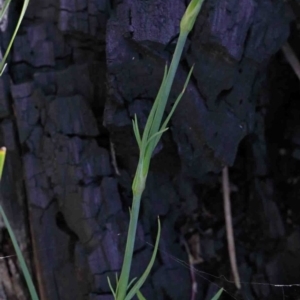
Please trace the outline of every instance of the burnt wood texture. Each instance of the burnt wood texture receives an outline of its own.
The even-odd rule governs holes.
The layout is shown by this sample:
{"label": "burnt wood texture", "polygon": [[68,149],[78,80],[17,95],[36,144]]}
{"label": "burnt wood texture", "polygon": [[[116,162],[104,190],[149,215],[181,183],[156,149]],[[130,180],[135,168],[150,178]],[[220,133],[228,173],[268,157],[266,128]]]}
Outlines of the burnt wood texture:
{"label": "burnt wood texture", "polygon": [[[8,215],[34,276],[42,300],[112,300],[106,277],[113,279],[122,262],[128,222],[128,208],[131,202],[131,184],[138,157],[138,150],[133,134],[131,119],[137,114],[141,129],[144,125],[162,78],[165,63],[170,61],[179,31],[179,24],[187,3],[182,0],[31,0],[26,16],[16,39],[6,72],[0,80],[1,143],[8,149],[4,178],[1,184],[1,203]],[[287,40],[292,14],[286,3],[280,0],[206,0],[186,46],[174,83],[167,110],[180,92],[190,67],[196,64],[191,81],[166,133],[156,149],[143,199],[132,273],[132,277],[139,276],[148,263],[155,237],[157,215],[161,215],[162,231],[159,256],[150,277],[142,290],[147,299],[191,299],[191,280],[189,271],[170,256],[187,262],[187,254],[181,242],[186,238],[183,228],[190,226],[201,235],[201,248],[206,270],[216,275],[230,274],[229,263],[216,263],[218,255],[227,260],[221,195],[202,194],[201,190],[219,190],[219,173],[223,165],[234,166],[241,141],[249,136],[257,136],[255,142],[249,144],[250,151],[255,154],[256,166],[252,183],[257,200],[245,205],[249,211],[259,207],[265,236],[276,241],[286,234],[279,208],[273,198],[274,182],[263,179],[268,173],[266,145],[264,133],[264,117],[259,109],[263,96],[265,77],[270,60]],[[1,261],[1,278],[0,299],[29,299],[14,256]],[[282,276],[273,261],[258,268],[249,265],[250,250],[241,242],[237,252],[242,281],[271,281],[275,273]],[[253,288],[248,285],[242,288],[246,299],[276,299],[276,291],[262,287]],[[1,48],[3,52],[14,27],[21,5],[16,1],[10,9],[7,29],[2,33]],[[198,275],[198,299],[210,299],[216,290],[212,283],[227,284],[210,277],[208,282]],[[218,221],[207,221],[198,211],[204,211],[205,202],[215,200],[219,208]],[[2,223],[1,250],[2,255],[10,255],[14,252]]]}

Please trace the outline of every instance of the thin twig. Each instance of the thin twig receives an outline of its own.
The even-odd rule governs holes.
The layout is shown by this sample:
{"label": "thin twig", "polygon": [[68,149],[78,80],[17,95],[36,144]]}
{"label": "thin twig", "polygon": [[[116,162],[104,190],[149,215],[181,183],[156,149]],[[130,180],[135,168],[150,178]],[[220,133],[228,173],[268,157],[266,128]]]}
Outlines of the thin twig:
{"label": "thin twig", "polygon": [[228,168],[227,166],[223,168],[222,173],[222,182],[223,192],[224,206],[225,216],[226,228],[228,247],[229,254],[231,267],[234,279],[235,284],[238,290],[239,289],[241,288],[240,278],[237,266],[235,247],[233,230],[231,213],[230,192],[229,181]]}
{"label": "thin twig", "polygon": [[191,296],[191,300],[195,300],[196,299],[197,289],[198,285],[197,284],[196,278],[194,265],[193,261],[193,257],[190,250],[186,240],[183,237],[183,244],[187,252],[189,260],[189,267],[192,284]]}
{"label": "thin twig", "polygon": [[300,80],[300,63],[294,51],[288,43],[286,43],[286,44],[282,46],[282,50],[285,57],[288,62],[292,68],[299,80]]}

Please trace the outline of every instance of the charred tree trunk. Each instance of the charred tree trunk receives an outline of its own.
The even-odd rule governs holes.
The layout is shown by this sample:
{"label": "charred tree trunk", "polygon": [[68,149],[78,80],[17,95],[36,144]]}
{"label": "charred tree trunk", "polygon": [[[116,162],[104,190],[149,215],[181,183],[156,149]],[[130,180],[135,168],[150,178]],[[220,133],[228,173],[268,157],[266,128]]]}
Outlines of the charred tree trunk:
{"label": "charred tree trunk", "polygon": [[[114,279],[114,273],[120,270],[123,255],[131,196],[131,184],[138,157],[137,147],[133,137],[131,119],[136,112],[142,128],[161,82],[165,62],[171,58],[179,31],[179,21],[187,5],[185,0],[133,0],[113,1],[112,5],[108,0],[70,1],[31,0],[25,20],[15,41],[13,53],[6,72],[0,80],[1,98],[1,141],[8,149],[1,201],[17,235],[22,249],[31,266],[42,300],[86,299],[93,300],[113,299],[107,283],[107,275]],[[185,236],[184,228],[191,228],[201,236],[202,257],[206,263],[205,269],[211,270],[210,264],[229,275],[228,264],[216,264],[217,251],[226,255],[223,225],[202,218],[206,200],[199,190],[199,185],[218,188],[218,175],[223,165],[233,166],[241,140],[254,133],[264,141],[264,122],[257,110],[261,100],[262,86],[269,60],[287,40],[291,18],[283,1],[206,0],[185,50],[173,87],[168,109],[180,91],[189,68],[195,63],[193,77],[171,124],[171,128],[163,138],[156,151],[143,200],[132,277],[139,276],[146,266],[152,251],[156,229],[156,216],[160,214],[163,227],[159,258],[148,281],[142,291],[147,299],[190,299],[191,281],[188,268],[184,268],[169,255],[187,262],[187,254],[180,242]],[[0,278],[3,288],[0,292],[0,299],[29,299],[14,257],[2,260],[1,271],[5,276]],[[257,179],[256,186],[261,198],[259,204],[266,208],[272,205],[273,216],[280,217],[276,204],[265,195],[273,193]],[[208,299],[214,292],[213,284],[198,277],[198,299]],[[2,255],[9,255],[13,252],[2,224]],[[285,235],[283,225],[278,221],[279,226],[270,228],[269,234],[274,240]],[[9,27],[3,34],[2,48],[4,50],[16,19],[9,17]],[[251,281],[246,262],[241,261],[242,278]],[[261,293],[245,287],[244,294],[254,300]],[[19,6],[11,7],[11,16],[17,16]],[[210,234],[199,229],[214,227]],[[267,226],[271,226],[273,219],[266,219]],[[263,169],[259,175],[265,176],[267,171]],[[266,153],[260,153],[263,160]],[[222,216],[215,217],[222,222]]]}

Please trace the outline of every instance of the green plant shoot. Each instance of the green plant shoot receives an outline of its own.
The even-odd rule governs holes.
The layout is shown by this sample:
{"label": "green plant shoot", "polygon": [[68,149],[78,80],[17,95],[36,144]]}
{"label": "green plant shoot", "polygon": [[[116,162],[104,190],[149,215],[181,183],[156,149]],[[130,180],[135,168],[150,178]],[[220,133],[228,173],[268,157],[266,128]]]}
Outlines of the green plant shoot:
{"label": "green plant shoot", "polygon": [[[0,214],[8,231],[10,237],[18,259],[32,300],[39,300],[39,298],[34,285],[29,271],[24,258],[21,251],[14,233],[11,227],[7,217],[1,205],[0,206]],[[23,19],[28,6],[30,0],[24,0],[24,1],[21,13],[14,32],[7,49],[3,58],[0,64],[0,76],[2,76],[6,66],[6,61],[19,28],[21,23]],[[2,178],[4,165],[6,154],[6,148],[3,146],[0,150],[0,181]],[[0,21],[2,20],[10,4],[11,0],[6,0],[4,3],[2,8],[0,12]]]}
{"label": "green plant shoot", "polygon": [[[30,295],[32,300],[38,300],[39,298],[35,288],[29,271],[24,258],[20,249],[13,231],[11,227],[7,217],[1,205],[0,206],[0,214],[8,231],[10,237],[14,248],[24,276],[29,290]],[[0,181],[2,178],[2,176],[4,165],[6,154],[6,149],[7,148],[3,147],[0,150]]]}
{"label": "green plant shoot", "polygon": [[137,225],[141,199],[142,194],[145,188],[150,162],[153,152],[159,141],[163,133],[168,130],[167,125],[184,93],[190,79],[194,67],[192,67],[184,84],[183,89],[177,98],[169,114],[162,124],[162,120],[167,102],[182,53],[187,37],[194,25],[195,21],[204,0],[192,0],[187,8],[180,25],[180,32],[175,51],[169,69],[166,65],[161,85],[147,120],[142,137],[140,133],[136,115],[133,121],[133,129],[139,149],[139,160],[132,186],[133,196],[133,200],[132,207],[130,211],[130,219],[123,263],[119,280],[117,280],[117,285],[116,290],[113,290],[111,283],[108,278],[109,285],[116,300],[129,300],[138,293],[140,299],[142,296],[139,290],[144,283],[151,270],[155,260],[158,248],[161,228],[159,218],[158,221],[158,231],[154,250],[148,266],[141,277],[133,284],[134,279],[129,284],[129,277],[133,254]]}
{"label": "green plant shoot", "polygon": [[[30,0],[24,0],[23,6],[14,32],[7,49],[2,60],[0,64],[0,75],[1,77],[6,67],[6,61],[9,54],[15,38],[20,26],[23,19],[28,6]],[[11,1],[12,0],[6,0],[0,12],[0,21],[1,21],[7,10]]]}
{"label": "green plant shoot", "polygon": [[[158,93],[147,121],[142,138],[140,134],[136,115],[133,124],[133,128],[140,152],[138,165],[132,187],[133,193],[133,203],[130,212],[130,219],[125,254],[120,279],[116,276],[117,287],[115,292],[108,277],[108,283],[116,300],[131,300],[136,294],[139,300],[145,300],[144,296],[141,294],[140,289],[150,272],[157,254],[158,247],[161,229],[159,219],[158,220],[158,231],[153,254],[147,267],[143,274],[138,280],[134,279],[129,282],[129,278],[136,232],[141,197],[144,190],[151,159],[153,152],[159,141],[163,133],[168,130],[167,125],[177,106],[186,88],[192,73],[193,68],[190,70],[182,91],[177,98],[173,107],[162,125],[161,123],[164,111],[182,52],[188,34],[193,27],[204,0],[192,0],[189,5],[180,23],[180,34],[169,70],[166,65],[161,86]],[[29,290],[32,300],[37,300],[39,299],[27,266],[12,229],[4,211],[0,204],[0,213],[6,226],[11,239]],[[0,65],[0,77],[3,73],[6,66],[6,61],[28,6],[30,0],[24,0],[22,10],[14,32]],[[0,148],[0,181],[2,176],[6,153],[6,148]],[[7,11],[11,0],[6,0],[0,12],[0,21]],[[212,300],[218,300],[222,292],[221,289]]]}
{"label": "green plant shoot", "polygon": [[193,27],[197,17],[203,4],[204,0],[192,0],[189,5],[185,12],[184,16],[182,18],[180,25],[180,30],[183,32],[189,32],[191,31]]}
{"label": "green plant shoot", "polygon": [[218,300],[220,298],[223,291],[223,288],[221,288],[217,293],[211,300]]}

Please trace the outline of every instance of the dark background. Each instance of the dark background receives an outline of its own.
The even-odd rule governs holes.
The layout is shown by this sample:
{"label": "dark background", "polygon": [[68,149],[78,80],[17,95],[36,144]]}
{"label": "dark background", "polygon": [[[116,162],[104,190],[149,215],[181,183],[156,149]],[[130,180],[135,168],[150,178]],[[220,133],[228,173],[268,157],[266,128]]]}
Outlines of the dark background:
{"label": "dark background", "polygon": [[[157,227],[157,215],[161,217],[162,231],[159,254],[151,274],[142,291],[147,299],[191,299],[192,282],[189,267],[188,250],[193,251],[198,288],[197,299],[209,300],[220,287],[227,289],[221,299],[300,299],[300,286],[279,287],[274,284],[300,284],[300,174],[300,106],[299,81],[280,49],[288,41],[297,54],[300,50],[298,25],[299,5],[298,1],[266,0],[206,0],[188,41],[175,79],[167,111],[180,91],[190,67],[195,64],[192,79],[166,133],[156,149],[142,202],[132,276],[139,276],[145,268],[153,250]],[[131,185],[138,158],[138,150],[133,134],[131,119],[137,113],[140,129],[144,126],[161,81],[165,62],[170,60],[178,38],[180,20],[188,3],[184,0],[31,0],[8,62],[7,70],[0,80],[0,141],[8,150],[5,172],[1,185],[1,202],[7,214],[34,275],[42,300],[111,300],[106,276],[113,278],[121,266],[131,201]],[[1,256],[12,255],[0,261],[0,299],[29,299],[6,229],[1,223],[0,248]],[[227,248],[221,181],[221,170],[224,165],[229,165],[232,211],[238,265],[243,289],[238,292],[233,284]],[[9,11],[7,27],[1,36],[1,48],[3,54],[13,32],[23,1],[13,1]]]}

